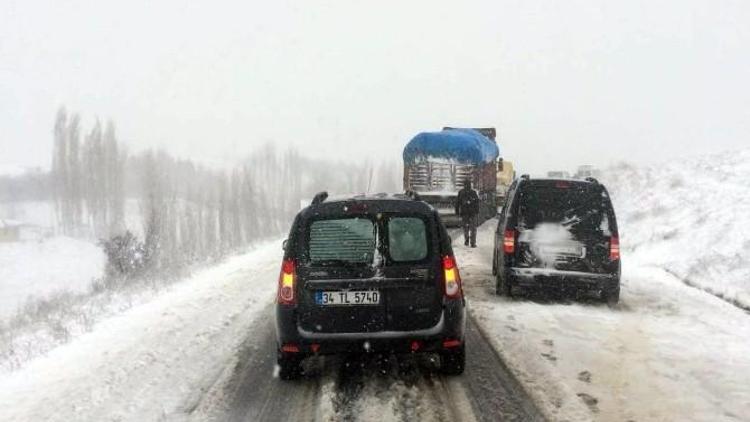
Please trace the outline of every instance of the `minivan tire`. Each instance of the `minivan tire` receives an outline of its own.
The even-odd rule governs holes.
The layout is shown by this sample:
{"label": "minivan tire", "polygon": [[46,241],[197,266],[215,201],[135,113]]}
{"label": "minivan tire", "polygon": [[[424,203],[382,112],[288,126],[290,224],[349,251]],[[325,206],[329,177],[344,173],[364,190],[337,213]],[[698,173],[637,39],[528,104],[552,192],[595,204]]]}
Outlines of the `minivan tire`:
{"label": "minivan tire", "polygon": [[279,367],[279,378],[286,381],[293,380],[300,378],[302,374],[301,363],[302,359],[298,357],[294,357],[284,356],[283,354],[279,353],[277,360]]}
{"label": "minivan tire", "polygon": [[503,296],[512,297],[512,287],[510,283],[507,278],[498,273],[496,276],[496,294],[499,296]]}
{"label": "minivan tire", "polygon": [[445,351],[440,353],[441,366],[440,368],[442,373],[448,375],[460,375],[464,372],[465,366],[465,344],[463,344],[455,350]]}
{"label": "minivan tire", "polygon": [[619,300],[620,290],[620,285],[609,289],[603,289],[601,293],[601,300],[609,306],[612,307],[618,304]]}
{"label": "minivan tire", "polygon": [[492,275],[497,275],[498,271],[497,260],[497,251],[495,250],[493,251],[492,270]]}

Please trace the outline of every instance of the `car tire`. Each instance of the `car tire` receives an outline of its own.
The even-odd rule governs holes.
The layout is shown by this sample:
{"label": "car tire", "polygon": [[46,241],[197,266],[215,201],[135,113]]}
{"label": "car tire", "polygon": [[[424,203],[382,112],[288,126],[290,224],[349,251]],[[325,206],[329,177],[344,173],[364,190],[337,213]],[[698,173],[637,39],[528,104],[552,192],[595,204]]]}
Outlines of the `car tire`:
{"label": "car tire", "polygon": [[293,380],[297,379],[301,377],[302,373],[301,363],[302,359],[298,357],[294,357],[286,356],[280,353],[279,354],[277,360],[279,367],[279,378],[286,381]]}
{"label": "car tire", "polygon": [[465,344],[462,343],[456,350],[446,351],[440,353],[441,366],[440,367],[442,373],[448,375],[459,375],[463,374],[465,367]]}
{"label": "car tire", "polygon": [[492,270],[492,275],[497,275],[498,270],[497,265],[497,251],[495,250],[493,251]]}
{"label": "car tire", "polygon": [[496,276],[496,294],[499,296],[503,296],[512,297],[512,286],[508,281],[507,277],[504,277],[498,273]]}
{"label": "car tire", "polygon": [[620,287],[618,284],[617,286],[609,289],[603,289],[601,293],[601,300],[609,306],[612,307],[618,304],[619,300],[620,292]]}

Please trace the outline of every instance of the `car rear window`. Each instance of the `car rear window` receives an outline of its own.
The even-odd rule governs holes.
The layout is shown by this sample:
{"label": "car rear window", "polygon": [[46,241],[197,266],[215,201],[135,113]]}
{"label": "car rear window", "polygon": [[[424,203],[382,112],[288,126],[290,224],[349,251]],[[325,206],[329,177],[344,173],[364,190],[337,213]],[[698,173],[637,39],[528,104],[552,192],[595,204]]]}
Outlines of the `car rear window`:
{"label": "car rear window", "polygon": [[372,220],[365,218],[345,218],[341,219],[332,219],[313,221],[310,227],[308,248],[310,261],[314,263],[323,264],[329,263],[334,264],[363,264],[372,262],[376,247],[375,225]]}
{"label": "car rear window", "polygon": [[611,230],[608,215],[609,202],[607,197],[601,189],[595,189],[586,185],[579,185],[560,182],[560,185],[540,186],[528,186],[522,191],[518,209],[519,226],[526,229],[532,229],[541,223],[557,223],[570,228],[571,231],[586,232],[601,232],[608,236]]}
{"label": "car rear window", "polygon": [[393,217],[388,220],[388,249],[390,258],[394,261],[400,262],[415,261],[419,261],[425,259],[428,254],[428,245],[426,227],[424,220],[416,217]]}

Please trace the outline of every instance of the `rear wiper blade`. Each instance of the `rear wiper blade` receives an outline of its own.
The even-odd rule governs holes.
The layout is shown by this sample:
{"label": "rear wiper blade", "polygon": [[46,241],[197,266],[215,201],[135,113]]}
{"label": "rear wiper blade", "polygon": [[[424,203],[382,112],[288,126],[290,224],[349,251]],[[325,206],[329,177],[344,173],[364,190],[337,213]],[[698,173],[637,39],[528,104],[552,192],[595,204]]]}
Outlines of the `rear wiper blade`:
{"label": "rear wiper blade", "polygon": [[339,259],[325,259],[327,260],[311,261],[312,265],[329,266],[364,266],[369,264],[367,262],[363,262],[351,261]]}

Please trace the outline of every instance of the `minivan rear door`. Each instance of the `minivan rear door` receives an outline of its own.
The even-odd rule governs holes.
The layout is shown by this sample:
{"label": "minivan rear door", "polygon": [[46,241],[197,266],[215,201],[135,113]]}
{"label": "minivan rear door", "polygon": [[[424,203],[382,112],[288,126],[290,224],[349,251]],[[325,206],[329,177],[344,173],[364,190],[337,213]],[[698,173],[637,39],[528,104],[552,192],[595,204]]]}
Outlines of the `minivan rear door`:
{"label": "minivan rear door", "polygon": [[551,181],[544,184],[528,185],[521,194],[518,212],[519,249],[518,254],[520,266],[595,273],[604,273],[610,271],[609,250],[609,242],[616,230],[611,204],[606,193],[600,185],[585,183],[562,181]]}
{"label": "minivan rear door", "polygon": [[307,251],[297,268],[300,282],[299,325],[303,330],[313,333],[369,333],[381,331],[401,331],[425,329],[434,326],[439,320],[441,313],[441,292],[436,281],[439,259],[434,221],[424,216],[405,216],[394,214],[379,213],[373,216],[339,217],[312,221],[307,231]]}
{"label": "minivan rear door", "polygon": [[442,291],[440,287],[438,273],[441,266],[437,222],[423,215],[390,214],[385,216],[382,226],[385,261],[383,269],[383,280],[390,285],[387,290],[386,329],[394,331],[407,331],[427,329],[437,324],[442,313]]}
{"label": "minivan rear door", "polygon": [[305,252],[297,269],[300,283],[299,312],[299,325],[304,330],[315,333],[375,332],[384,330],[386,301],[381,288],[372,282],[377,273],[377,262],[382,260],[378,247],[378,224],[373,216],[359,215],[312,220],[306,229]]}

